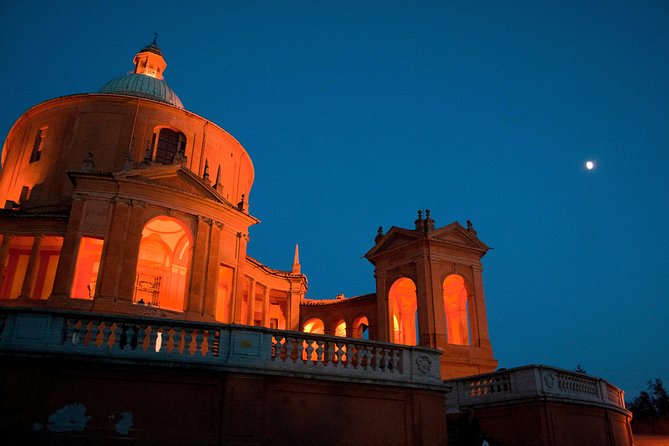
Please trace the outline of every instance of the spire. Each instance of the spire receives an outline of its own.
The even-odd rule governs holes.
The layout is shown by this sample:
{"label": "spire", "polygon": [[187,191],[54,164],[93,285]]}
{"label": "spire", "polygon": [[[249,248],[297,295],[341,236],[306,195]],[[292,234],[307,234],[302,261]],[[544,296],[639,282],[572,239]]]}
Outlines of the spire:
{"label": "spire", "polygon": [[154,37],[153,42],[147,45],[138,52],[134,59],[135,67],[134,73],[146,75],[161,80],[163,79],[163,73],[167,65],[160,49],[157,44],[157,38],[158,34],[154,32]]}
{"label": "spire", "polygon": [[205,159],[205,162],[203,176],[203,180],[209,184],[210,184],[210,179],[209,170],[208,159]]}
{"label": "spire", "polygon": [[292,273],[295,274],[301,274],[301,266],[299,260],[299,249],[298,244],[296,244],[295,249],[293,266],[292,267]]}
{"label": "spire", "polygon": [[213,188],[219,191],[220,192],[222,192],[223,186],[221,183],[221,167],[219,163],[217,170],[215,182]]}

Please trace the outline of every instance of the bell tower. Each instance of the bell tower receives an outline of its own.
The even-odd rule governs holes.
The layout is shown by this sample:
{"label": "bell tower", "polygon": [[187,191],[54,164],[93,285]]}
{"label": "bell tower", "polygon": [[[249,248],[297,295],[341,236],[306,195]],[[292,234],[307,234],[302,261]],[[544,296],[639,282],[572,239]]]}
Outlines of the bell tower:
{"label": "bell tower", "polygon": [[375,241],[376,245],[364,255],[375,267],[378,331],[378,338],[384,341],[437,348],[442,351],[441,362],[442,379],[447,379],[495,371],[498,362],[493,358],[488,329],[483,288],[481,259],[489,249],[479,238],[469,220],[466,228],[456,222],[437,229],[428,209],[424,214],[419,210],[414,229],[393,227],[385,235],[380,227]]}

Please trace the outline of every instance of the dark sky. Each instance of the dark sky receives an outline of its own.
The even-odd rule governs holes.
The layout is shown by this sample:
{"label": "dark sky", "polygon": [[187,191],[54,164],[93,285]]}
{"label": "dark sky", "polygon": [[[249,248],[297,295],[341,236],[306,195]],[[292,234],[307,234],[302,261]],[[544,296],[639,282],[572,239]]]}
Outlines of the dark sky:
{"label": "dark sky", "polygon": [[[373,268],[362,256],[372,246],[377,226],[411,227],[418,209],[430,208],[438,226],[472,219],[481,239],[493,248],[484,258],[484,283],[493,350],[503,368],[539,362],[573,370],[579,363],[591,374],[604,377],[633,396],[653,377],[669,380],[669,71],[669,4],[665,1],[487,1],[239,1],[233,2],[29,1],[1,0],[0,5],[0,94],[3,104],[0,127],[3,137],[23,111],[51,97],[95,91],[109,79],[131,71],[134,54],[159,33],[158,43],[167,59],[166,79],[188,109],[219,124],[238,139],[253,159],[257,178],[250,197],[250,211],[263,222],[251,229],[250,254],[273,268],[290,269],[295,242],[299,242],[303,271],[309,276],[309,298],[331,298],[340,293],[351,296],[374,291]],[[597,169],[586,171],[584,161],[595,160]]]}

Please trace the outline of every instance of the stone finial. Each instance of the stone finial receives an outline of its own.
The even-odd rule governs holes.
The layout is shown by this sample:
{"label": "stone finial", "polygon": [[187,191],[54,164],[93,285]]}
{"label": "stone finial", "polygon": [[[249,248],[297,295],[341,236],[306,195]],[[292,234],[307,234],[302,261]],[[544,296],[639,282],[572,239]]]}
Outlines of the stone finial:
{"label": "stone finial", "polygon": [[128,148],[128,153],[124,163],[123,170],[125,171],[133,169],[135,165],[134,161],[132,158],[132,154],[133,150],[132,149],[132,145]]}
{"label": "stone finial", "polygon": [[237,206],[238,210],[243,211],[244,211],[245,207],[245,194],[243,194],[242,193],[240,202],[238,202]]}
{"label": "stone finial", "polygon": [[467,226],[467,231],[472,232],[475,236],[477,233],[475,229],[474,230],[473,224],[471,220],[467,220],[466,222]]}
{"label": "stone finial", "polygon": [[418,216],[417,220],[415,220],[415,230],[418,231],[423,231],[423,221],[422,210],[418,210],[417,212]]}
{"label": "stone finial", "polygon": [[377,234],[375,238],[375,243],[377,243],[380,241],[384,234],[383,235],[383,230],[382,226],[379,226],[377,232]]}
{"label": "stone finial", "polygon": [[203,175],[203,180],[209,184],[210,184],[210,179],[209,170],[208,159],[205,159],[205,163]]}
{"label": "stone finial", "polygon": [[431,218],[429,209],[426,209],[425,213],[426,217],[424,221],[424,230],[425,232],[429,232],[435,229],[435,221]]}
{"label": "stone finial", "polygon": [[89,173],[94,171],[95,165],[93,158],[93,153],[89,151],[87,158],[82,161],[81,171]]}
{"label": "stone finial", "polygon": [[149,167],[151,165],[152,151],[150,141],[147,140],[147,143],[143,160],[140,164],[140,167],[145,168],[145,167]]}

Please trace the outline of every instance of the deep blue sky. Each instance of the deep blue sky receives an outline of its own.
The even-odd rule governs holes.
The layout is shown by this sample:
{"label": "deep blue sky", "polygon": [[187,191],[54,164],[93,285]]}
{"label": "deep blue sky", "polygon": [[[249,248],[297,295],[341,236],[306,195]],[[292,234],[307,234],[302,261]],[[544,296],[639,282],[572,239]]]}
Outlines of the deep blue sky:
{"label": "deep blue sky", "polygon": [[[295,242],[299,242],[303,270],[308,276],[310,298],[330,298],[342,292],[350,296],[374,291],[373,268],[361,256],[371,247],[378,225],[411,227],[418,209],[430,208],[438,226],[471,218],[482,240],[494,248],[484,258],[484,281],[493,351],[504,368],[538,362],[573,369],[577,364],[625,389],[631,398],[654,376],[669,381],[669,18],[667,1],[454,2],[438,1],[324,1],[150,2],[98,1],[0,1],[0,96],[3,102],[0,127],[3,137],[20,114],[35,104],[60,95],[95,91],[108,80],[132,69],[132,56],[157,33],[168,64],[166,79],[190,110],[216,122],[241,141],[254,161],[256,175],[249,211],[263,221],[251,230],[250,255],[275,268],[290,269]],[[593,172],[583,169],[588,158],[599,164]]]}

